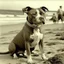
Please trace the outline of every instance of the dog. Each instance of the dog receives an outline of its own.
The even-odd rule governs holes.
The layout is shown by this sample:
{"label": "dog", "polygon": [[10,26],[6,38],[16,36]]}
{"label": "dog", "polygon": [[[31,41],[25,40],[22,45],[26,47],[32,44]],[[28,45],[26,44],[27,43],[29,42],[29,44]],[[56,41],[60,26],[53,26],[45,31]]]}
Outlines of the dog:
{"label": "dog", "polygon": [[[16,35],[10,44],[8,50],[9,48],[9,51],[4,53],[0,52],[0,54],[6,54],[10,53],[10,54],[13,58],[15,53],[18,57],[20,56],[18,52],[21,51],[22,51],[22,55],[24,56],[24,53],[26,49],[27,55],[27,61],[28,63],[32,63],[33,61],[31,55],[31,53],[34,49],[37,43],[36,44],[33,44],[33,40],[34,42],[35,43],[34,39],[30,37],[32,36],[30,35],[33,35],[33,33],[36,28],[41,28],[39,27],[43,24],[45,24],[43,13],[49,10],[47,9],[49,8],[43,7],[45,6],[38,8],[33,8],[28,6],[22,9],[23,13],[26,13],[27,15],[27,19],[26,17],[27,21],[20,32]],[[41,52],[41,55],[43,59],[45,57],[43,53],[43,36],[40,38],[38,34],[39,31],[40,33],[39,34],[42,32],[40,31],[42,30],[38,29],[37,35],[39,38],[39,40],[36,38],[38,41]],[[43,58],[43,56],[44,56],[44,57]]]}

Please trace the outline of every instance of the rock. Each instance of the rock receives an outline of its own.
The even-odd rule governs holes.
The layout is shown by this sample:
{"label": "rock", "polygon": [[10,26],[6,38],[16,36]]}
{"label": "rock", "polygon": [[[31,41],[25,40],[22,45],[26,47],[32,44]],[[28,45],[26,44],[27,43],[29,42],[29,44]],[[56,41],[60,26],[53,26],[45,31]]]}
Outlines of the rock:
{"label": "rock", "polygon": [[44,62],[43,64],[64,64],[64,53],[59,53],[61,54],[57,54],[45,61]]}
{"label": "rock", "polygon": [[58,33],[54,36],[61,36],[61,33]]}
{"label": "rock", "polygon": [[60,40],[64,40],[64,36],[62,36],[61,35]]}

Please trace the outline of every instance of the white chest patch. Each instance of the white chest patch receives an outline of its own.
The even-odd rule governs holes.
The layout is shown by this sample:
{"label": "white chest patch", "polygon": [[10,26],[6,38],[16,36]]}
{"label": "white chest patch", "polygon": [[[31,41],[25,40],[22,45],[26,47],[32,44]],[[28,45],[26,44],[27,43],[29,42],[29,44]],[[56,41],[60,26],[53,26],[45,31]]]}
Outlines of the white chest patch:
{"label": "white chest patch", "polygon": [[40,33],[39,29],[35,30],[34,28],[34,33],[29,37],[34,40],[31,45],[31,47],[37,45],[42,38],[43,38],[43,34]]}

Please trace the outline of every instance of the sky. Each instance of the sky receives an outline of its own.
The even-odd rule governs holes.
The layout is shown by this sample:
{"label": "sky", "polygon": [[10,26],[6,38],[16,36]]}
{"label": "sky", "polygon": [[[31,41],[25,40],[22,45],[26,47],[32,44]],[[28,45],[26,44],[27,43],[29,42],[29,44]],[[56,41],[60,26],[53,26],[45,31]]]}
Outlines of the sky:
{"label": "sky", "polygon": [[0,0],[0,9],[4,9],[15,10],[21,10],[23,8],[27,6],[30,6],[36,8],[43,6],[45,6],[50,10],[57,10],[61,4],[62,7],[63,5],[63,11],[64,9],[64,0]]}

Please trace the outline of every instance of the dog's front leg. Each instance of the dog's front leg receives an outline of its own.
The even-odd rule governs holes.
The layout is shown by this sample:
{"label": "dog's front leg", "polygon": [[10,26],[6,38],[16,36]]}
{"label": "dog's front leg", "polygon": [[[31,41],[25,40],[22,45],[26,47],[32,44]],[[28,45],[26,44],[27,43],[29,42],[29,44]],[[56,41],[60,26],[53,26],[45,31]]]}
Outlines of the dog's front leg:
{"label": "dog's front leg", "polygon": [[32,56],[31,58],[30,46],[29,42],[26,42],[25,44],[27,55],[27,60],[28,58],[27,62],[29,63],[33,63]]}
{"label": "dog's front leg", "polygon": [[43,39],[41,39],[39,43],[39,47],[41,52],[41,56],[43,60],[47,60],[48,59],[45,54],[44,51],[43,47],[44,43],[43,45]]}

